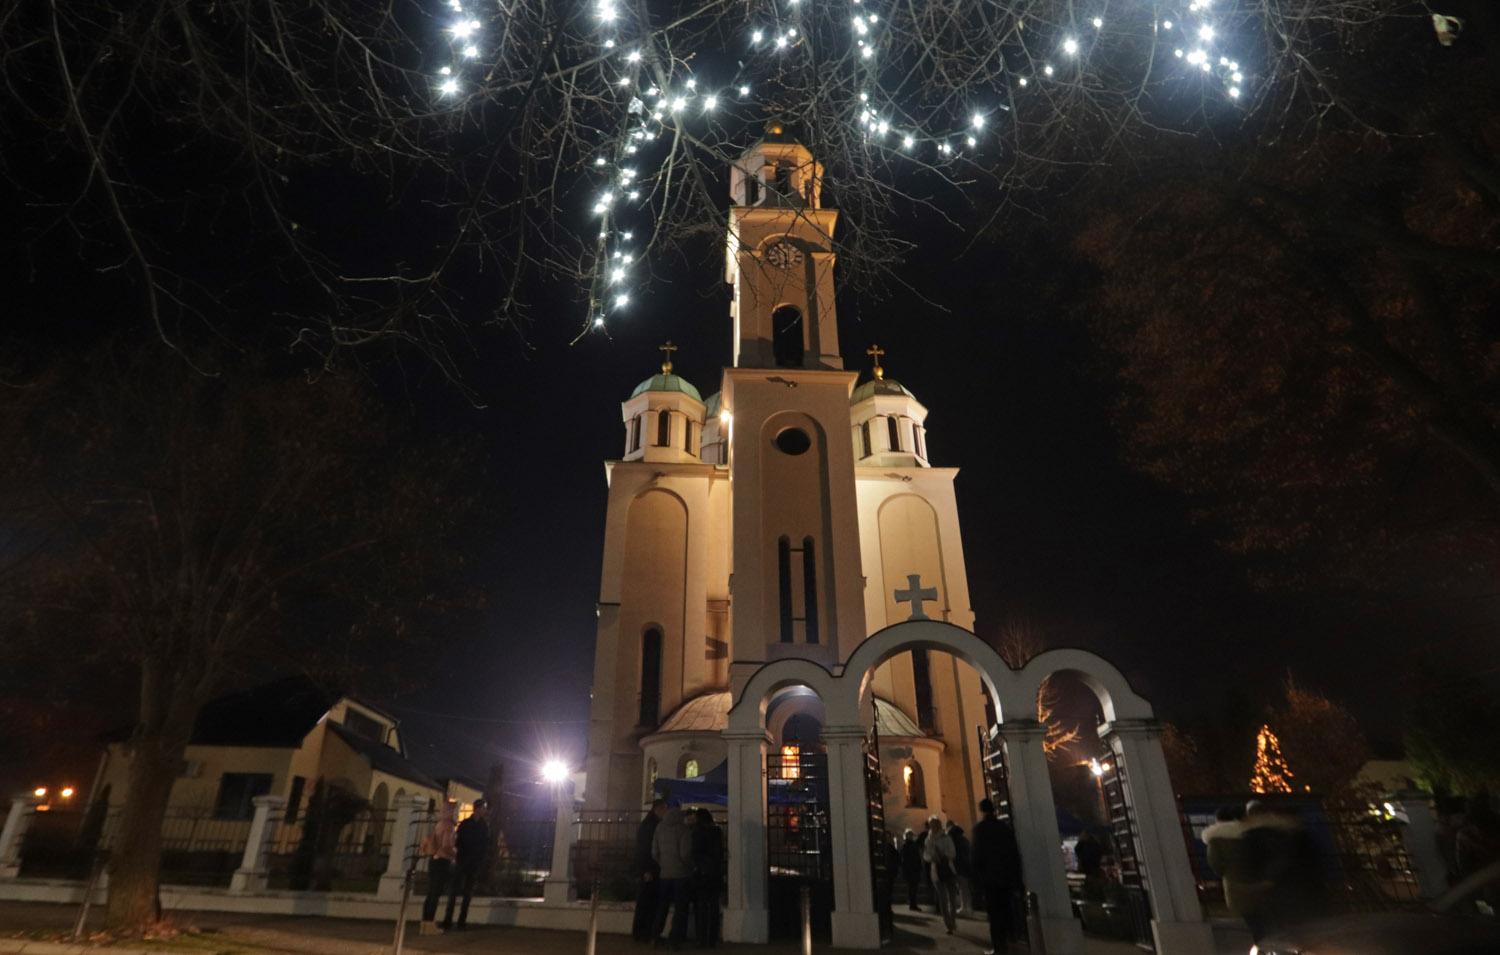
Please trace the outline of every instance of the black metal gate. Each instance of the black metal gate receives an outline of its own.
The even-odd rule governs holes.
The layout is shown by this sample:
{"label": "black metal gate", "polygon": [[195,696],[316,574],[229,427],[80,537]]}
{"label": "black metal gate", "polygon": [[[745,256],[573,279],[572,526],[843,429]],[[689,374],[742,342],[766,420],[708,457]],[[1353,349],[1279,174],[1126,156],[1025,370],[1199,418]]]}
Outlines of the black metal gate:
{"label": "black metal gate", "polygon": [[791,752],[769,754],[767,761],[767,835],[769,927],[772,938],[791,939],[800,938],[800,897],[803,886],[808,888],[811,896],[813,936],[825,941],[831,938],[831,914],[833,906],[833,879],[826,753]]}
{"label": "black metal gate", "polygon": [[998,726],[987,731],[982,727],[976,727],[982,769],[987,796],[995,806],[997,817],[1011,822],[1011,809],[1008,784],[1008,774],[1003,743],[998,734]]}
{"label": "black metal gate", "polygon": [[873,721],[870,732],[866,737],[863,746],[866,804],[874,907],[879,917],[880,933],[883,941],[889,941],[894,933],[892,906],[896,867],[891,858],[893,850],[890,834],[886,831],[883,806],[884,781],[881,770],[878,723]]}
{"label": "black metal gate", "polygon": [[[1011,825],[1014,831],[1016,824],[1013,818],[1008,783],[1008,771],[1004,743],[998,732],[998,727],[992,727],[988,732],[982,725],[976,728],[978,736],[980,758],[987,798],[994,804],[997,817]],[[1028,905],[1029,893],[1016,893],[1010,898],[1011,911],[1011,944],[1018,943],[1030,948],[1028,925]],[[986,898],[983,903],[987,907],[992,901]]]}
{"label": "black metal gate", "polygon": [[1101,783],[1110,819],[1112,850],[1118,866],[1119,880],[1126,896],[1132,940],[1138,945],[1154,949],[1148,884],[1140,864],[1138,845],[1139,833],[1134,814],[1125,794],[1127,782],[1126,771],[1117,755],[1102,765]]}

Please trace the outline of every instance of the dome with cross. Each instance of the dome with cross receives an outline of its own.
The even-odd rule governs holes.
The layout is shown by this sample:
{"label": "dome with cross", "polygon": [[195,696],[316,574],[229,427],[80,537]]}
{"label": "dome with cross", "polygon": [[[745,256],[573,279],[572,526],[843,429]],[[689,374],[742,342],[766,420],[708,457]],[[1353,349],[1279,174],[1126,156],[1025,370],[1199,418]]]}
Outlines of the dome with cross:
{"label": "dome with cross", "polygon": [[861,466],[894,467],[930,467],[927,453],[925,421],[928,412],[910,390],[886,374],[881,360],[886,353],[879,345],[872,345],[865,352],[872,360],[872,378],[852,390],[850,400],[856,459]]}
{"label": "dome with cross", "polygon": [[659,347],[665,357],[658,373],[641,382],[622,405],[622,417],[626,430],[626,450],[623,460],[639,460],[684,463],[701,460],[705,414],[702,398],[696,387],[673,371],[672,355],[679,347],[669,341]]}

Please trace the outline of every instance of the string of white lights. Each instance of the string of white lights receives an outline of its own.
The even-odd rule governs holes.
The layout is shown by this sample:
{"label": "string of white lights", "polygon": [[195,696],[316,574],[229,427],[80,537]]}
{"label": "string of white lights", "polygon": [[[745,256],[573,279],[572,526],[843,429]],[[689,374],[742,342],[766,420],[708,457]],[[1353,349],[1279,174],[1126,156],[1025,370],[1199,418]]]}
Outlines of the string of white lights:
{"label": "string of white lights", "polygon": [[[734,77],[709,85],[685,67],[694,57],[663,55],[664,36],[614,0],[594,0],[589,26],[603,60],[596,99],[617,108],[614,138],[600,142],[590,164],[597,183],[587,210],[599,223],[591,264],[587,328],[600,329],[632,303],[632,279],[650,251],[651,242],[638,243],[634,236],[650,222],[671,151],[653,146],[665,135],[701,139],[709,127],[747,122],[747,109],[770,110],[771,99],[753,95],[762,86],[773,92],[779,63],[807,47],[814,37],[845,36],[846,47],[832,54],[865,67],[850,110],[865,145],[883,157],[908,157],[930,166],[977,159],[987,143],[997,143],[1003,116],[1028,95],[1046,95],[1048,86],[1083,83],[1090,60],[1109,54],[1111,43],[1134,44],[1141,41],[1141,17],[1125,18],[1116,36],[1104,11],[1080,23],[1047,23],[1016,17],[1014,34],[1024,68],[1000,70],[983,90],[974,88],[963,111],[950,107],[920,122],[899,102],[906,72],[892,91],[882,83],[881,51],[890,47],[891,23],[876,1],[772,0],[744,26],[745,46]],[[1242,99],[1249,81],[1237,58],[1233,10],[1215,13],[1214,3],[1228,7],[1237,0],[1188,0],[1185,6],[1160,3],[1145,25],[1148,43],[1171,47],[1172,57],[1161,68],[1163,77],[1219,90],[1228,102]],[[501,16],[495,0],[446,0],[446,58],[432,81],[436,98],[457,101],[478,88],[473,75],[483,73],[486,17]]]}

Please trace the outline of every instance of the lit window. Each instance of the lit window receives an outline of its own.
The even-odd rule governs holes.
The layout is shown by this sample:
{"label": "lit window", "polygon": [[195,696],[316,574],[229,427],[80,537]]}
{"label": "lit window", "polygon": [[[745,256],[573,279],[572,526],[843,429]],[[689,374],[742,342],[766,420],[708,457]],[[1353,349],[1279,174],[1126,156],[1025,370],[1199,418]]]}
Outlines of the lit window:
{"label": "lit window", "polygon": [[700,775],[699,762],[695,759],[688,759],[684,766],[682,776],[689,779],[698,777]]}
{"label": "lit window", "polygon": [[781,749],[781,778],[790,780],[800,778],[800,745],[783,745]]}
{"label": "lit window", "polygon": [[927,805],[925,795],[925,784],[921,767],[917,762],[913,761],[905,764],[902,770],[906,801],[907,807],[923,808]]}

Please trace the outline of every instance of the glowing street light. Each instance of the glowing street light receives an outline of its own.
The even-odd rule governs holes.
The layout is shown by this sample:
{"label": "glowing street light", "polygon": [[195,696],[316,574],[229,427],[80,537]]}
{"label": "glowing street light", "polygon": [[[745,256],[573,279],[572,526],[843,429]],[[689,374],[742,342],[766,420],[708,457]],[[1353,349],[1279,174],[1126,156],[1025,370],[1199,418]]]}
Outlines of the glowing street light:
{"label": "glowing street light", "polygon": [[75,792],[74,788],[70,786],[65,786],[60,790],[59,795],[64,800],[70,799],[74,796]]}
{"label": "glowing street light", "polygon": [[48,792],[47,787],[36,787],[33,792],[33,796],[37,798],[45,798]]}
{"label": "glowing street light", "polygon": [[559,759],[547,759],[541,767],[541,778],[543,782],[552,785],[559,785],[567,781],[570,775],[569,767],[565,762]]}

